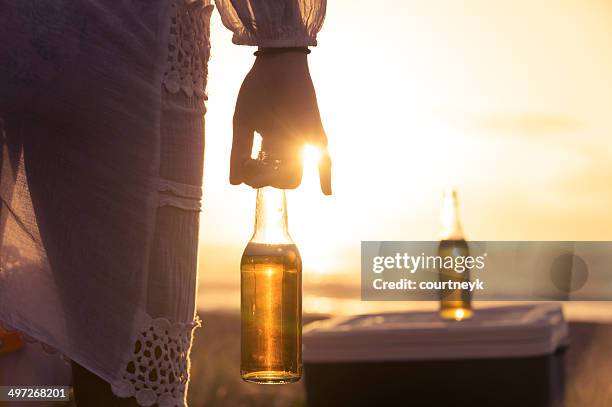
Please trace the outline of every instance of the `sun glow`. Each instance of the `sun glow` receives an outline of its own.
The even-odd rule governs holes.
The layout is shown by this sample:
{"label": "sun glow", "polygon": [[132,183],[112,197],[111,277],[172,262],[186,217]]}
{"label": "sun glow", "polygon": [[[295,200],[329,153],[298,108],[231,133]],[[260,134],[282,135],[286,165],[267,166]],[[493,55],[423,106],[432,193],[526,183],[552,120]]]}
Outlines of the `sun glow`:
{"label": "sun glow", "polygon": [[289,206],[290,232],[298,245],[303,261],[305,274],[313,273],[318,274],[326,274],[333,271],[334,259],[334,248],[330,241],[328,232],[329,224],[329,213],[326,209],[333,198],[323,196],[320,189],[318,173],[318,166],[321,155],[320,149],[311,145],[305,145],[303,152],[304,173],[301,187],[295,191],[290,191]]}
{"label": "sun glow", "polygon": [[303,150],[302,154],[303,158],[304,166],[310,168],[317,168],[321,157],[321,150],[314,146],[310,145],[306,145]]}
{"label": "sun glow", "polygon": [[[513,1],[469,0],[465,2],[396,2],[382,0],[373,8],[364,0],[338,0],[329,4],[326,22],[318,38],[319,45],[309,56],[309,64],[333,162],[333,195],[325,198],[320,191],[317,164],[320,154],[314,146],[304,149],[304,181],[296,191],[287,191],[289,230],[302,255],[305,279],[310,275],[327,281],[337,275],[344,281],[360,282],[360,240],[437,240],[440,226],[440,194],[452,184],[460,191],[462,224],[470,238],[478,240],[610,240],[612,221],[609,210],[612,200],[609,185],[612,122],[608,111],[612,100],[612,48],[608,47],[612,28],[612,8],[602,6],[603,2]],[[231,281],[234,265],[252,231],[255,192],[247,186],[229,186],[228,169],[232,131],[232,117],[239,88],[252,63],[252,48],[235,46],[216,12],[213,17],[214,56],[209,66],[209,90],[201,248],[202,282]]]}

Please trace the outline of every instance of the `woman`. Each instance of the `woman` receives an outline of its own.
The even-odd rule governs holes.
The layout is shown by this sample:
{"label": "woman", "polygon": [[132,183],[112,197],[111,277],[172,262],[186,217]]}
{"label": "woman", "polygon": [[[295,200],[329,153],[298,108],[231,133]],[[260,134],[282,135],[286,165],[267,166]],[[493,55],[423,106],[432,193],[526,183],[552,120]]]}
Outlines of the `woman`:
{"label": "woman", "polygon": [[[97,0],[24,0],[0,4],[0,110],[2,141],[0,196],[0,321],[57,350],[72,361],[75,396],[78,406],[103,405],[184,406],[192,331],[199,323],[195,314],[196,271],[204,144],[204,107],[209,48],[209,21],[213,6],[197,0],[123,0],[104,3]],[[295,189],[302,179],[298,153],[305,142],[327,146],[307,63],[307,47],[314,45],[325,14],[325,0],[216,0],[224,24],[234,32],[234,43],[259,46],[258,56],[241,89],[236,106],[230,170],[230,183]],[[261,168],[249,160],[254,130],[262,134],[265,150],[282,160],[280,169]],[[322,189],[329,194],[330,161],[321,166]]]}

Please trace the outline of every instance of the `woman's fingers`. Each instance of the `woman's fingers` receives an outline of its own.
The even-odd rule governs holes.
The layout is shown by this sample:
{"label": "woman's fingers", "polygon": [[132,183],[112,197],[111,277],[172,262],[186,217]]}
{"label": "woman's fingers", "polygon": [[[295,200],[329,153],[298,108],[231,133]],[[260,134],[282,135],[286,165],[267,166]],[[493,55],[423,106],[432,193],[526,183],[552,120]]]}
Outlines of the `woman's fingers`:
{"label": "woman's fingers", "polygon": [[328,141],[326,133],[323,126],[319,111],[315,93],[313,88],[308,106],[305,106],[304,110],[307,114],[304,127],[302,131],[307,137],[306,142],[316,147],[320,150],[320,158],[318,167],[319,172],[320,185],[323,195],[332,195],[331,176],[332,163],[328,148]]}
{"label": "woman's fingers", "polygon": [[323,195],[332,195],[332,183],[331,179],[332,161],[327,148],[323,149],[320,157],[319,166],[319,173],[320,185]]}
{"label": "woman's fingers", "polygon": [[301,184],[303,168],[300,152],[304,142],[288,136],[282,137],[272,130],[262,131],[262,150],[266,152],[269,158],[263,162],[251,158],[254,140],[254,127],[260,126],[251,126],[247,117],[235,113],[234,120],[234,127],[230,169],[230,184],[237,185],[244,183],[254,188],[259,188],[265,186],[271,186],[283,189],[295,189]]}
{"label": "woman's fingers", "polygon": [[248,168],[244,182],[254,188],[260,188],[266,186],[270,186],[281,189],[294,189],[298,187],[301,181],[302,171],[299,169],[291,168],[291,165],[284,165],[280,162],[278,166],[274,161],[263,162],[256,160],[251,160],[244,165]]}
{"label": "woman's fingers", "polygon": [[254,137],[254,131],[248,126],[235,118],[234,120],[232,148],[230,162],[230,183],[233,185],[238,185],[246,181],[249,169],[246,165],[250,159]]}
{"label": "woman's fingers", "polygon": [[297,111],[291,112],[287,112],[286,116],[291,117],[299,117],[302,119],[296,122],[298,126],[295,131],[296,134],[301,136],[298,142],[302,150],[305,144],[309,144],[319,149],[320,153],[319,168],[320,187],[324,195],[332,195],[331,178],[331,170],[332,164],[330,155],[328,149],[328,141],[326,133],[323,126],[316,98],[313,87],[309,86],[307,92],[304,92],[304,97],[298,101]]}
{"label": "woman's fingers", "polygon": [[255,110],[256,106],[253,101],[253,87],[250,73],[245,79],[242,85],[237,100],[233,120],[233,136],[230,163],[230,183],[233,185],[238,185],[245,182],[249,170],[245,165],[250,159],[253,146],[255,128],[253,119],[258,115]]}

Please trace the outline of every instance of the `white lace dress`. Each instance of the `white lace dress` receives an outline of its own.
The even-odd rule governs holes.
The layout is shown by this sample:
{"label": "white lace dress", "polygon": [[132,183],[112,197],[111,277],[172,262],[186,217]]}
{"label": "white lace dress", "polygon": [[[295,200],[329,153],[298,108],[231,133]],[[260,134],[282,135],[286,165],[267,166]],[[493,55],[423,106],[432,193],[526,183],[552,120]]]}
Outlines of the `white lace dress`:
{"label": "white lace dress", "polygon": [[[103,2],[92,0],[21,0],[0,6],[0,322],[54,349],[110,383],[115,394],[122,397],[134,396],[140,405],[184,406],[193,329],[199,325],[195,305],[199,213],[201,205],[207,65],[209,53],[209,22],[213,6],[202,1],[172,0],[122,0]],[[314,45],[325,14],[325,0],[217,0],[224,24],[234,32],[234,43],[275,47]]]}

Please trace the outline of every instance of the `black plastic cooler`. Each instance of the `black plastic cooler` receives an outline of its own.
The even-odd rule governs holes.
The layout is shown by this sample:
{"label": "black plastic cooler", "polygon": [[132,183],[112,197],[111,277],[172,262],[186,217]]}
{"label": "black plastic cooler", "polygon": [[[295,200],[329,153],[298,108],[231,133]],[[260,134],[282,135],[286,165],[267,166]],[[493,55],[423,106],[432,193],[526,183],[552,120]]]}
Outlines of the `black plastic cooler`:
{"label": "black plastic cooler", "polygon": [[307,407],[349,406],[561,406],[563,402],[563,348],[567,345],[568,329],[559,304],[541,304],[479,309],[472,319],[459,322],[441,320],[435,312],[420,312],[366,315],[336,318],[315,322],[304,328],[304,354]]}

